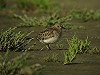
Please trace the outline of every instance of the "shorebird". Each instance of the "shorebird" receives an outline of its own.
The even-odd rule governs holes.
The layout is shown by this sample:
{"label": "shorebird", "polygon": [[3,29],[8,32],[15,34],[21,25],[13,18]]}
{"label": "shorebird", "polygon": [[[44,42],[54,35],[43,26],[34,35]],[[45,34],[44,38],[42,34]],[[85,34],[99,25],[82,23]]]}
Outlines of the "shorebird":
{"label": "shorebird", "polygon": [[[42,43],[45,44],[48,49],[51,50],[50,45],[51,44],[56,42],[60,39],[62,32],[62,26],[61,25],[57,23],[56,25],[55,23],[55,25],[44,30],[37,35],[36,38],[38,40]],[[41,48],[41,50],[42,50],[42,49]]]}

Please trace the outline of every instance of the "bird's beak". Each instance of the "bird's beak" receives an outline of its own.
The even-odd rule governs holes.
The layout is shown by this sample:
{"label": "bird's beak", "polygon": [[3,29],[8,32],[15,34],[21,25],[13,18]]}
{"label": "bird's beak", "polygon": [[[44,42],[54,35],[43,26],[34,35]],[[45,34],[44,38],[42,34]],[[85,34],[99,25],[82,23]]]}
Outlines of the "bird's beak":
{"label": "bird's beak", "polygon": [[62,26],[61,24],[62,29],[66,29],[63,24]]}
{"label": "bird's beak", "polygon": [[66,28],[62,26],[62,29],[66,29]]}

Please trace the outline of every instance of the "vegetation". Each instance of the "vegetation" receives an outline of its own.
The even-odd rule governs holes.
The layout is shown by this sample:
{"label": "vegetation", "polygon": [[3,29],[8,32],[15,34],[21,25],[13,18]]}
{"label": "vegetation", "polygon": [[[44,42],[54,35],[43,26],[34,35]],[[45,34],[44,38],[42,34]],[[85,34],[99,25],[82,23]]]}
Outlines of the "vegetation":
{"label": "vegetation", "polygon": [[19,74],[22,75],[44,75],[42,73],[42,69],[43,67],[39,64],[34,64],[30,66],[27,66],[21,69]]}
{"label": "vegetation", "polygon": [[0,33],[0,50],[3,51],[8,51],[6,50],[15,51],[21,51],[25,49],[25,46],[33,39],[27,40],[25,40],[27,36],[29,36],[33,31],[27,34],[26,33],[22,34],[20,30],[17,34],[15,31],[16,27],[14,28],[9,28],[9,29],[5,31]]}
{"label": "vegetation", "polygon": [[70,11],[69,14],[69,16],[70,14],[73,19],[77,19],[81,20],[85,22],[92,20],[99,20],[100,18],[100,10],[92,10],[84,9],[80,10],[74,9]]}
{"label": "vegetation", "polygon": [[[76,60],[75,63],[79,62],[83,62],[82,65],[86,64],[90,66],[93,64],[93,65],[97,65],[94,67],[98,67],[98,63],[99,64],[97,60],[100,58],[99,53],[100,55],[100,50],[98,46],[99,42],[98,40],[100,39],[99,35],[100,24],[99,26],[100,14],[99,4],[98,2],[100,1],[95,1],[91,0],[91,2],[96,2],[92,4],[87,1],[87,3],[86,3],[81,0],[77,1],[71,0],[65,1],[67,0],[62,1],[60,0],[55,2],[52,0],[8,0],[10,1],[4,0],[0,0],[0,13],[1,25],[0,29],[4,28],[5,26],[4,24],[5,24],[9,25],[7,26],[6,27],[13,26],[9,24],[12,24],[16,22],[17,26],[13,28],[10,28],[5,31],[0,32],[0,53],[1,51],[0,58],[0,75],[41,75],[42,73],[42,69],[43,69],[42,65],[38,64],[31,64],[34,63],[41,63],[46,66],[46,69],[43,70],[45,74],[46,73],[48,75],[47,73],[52,73],[53,74],[53,71],[57,70],[57,72],[54,72],[54,75],[60,72],[61,69],[66,70],[66,71],[63,71],[63,73],[67,71],[67,69],[66,66],[60,66],[62,65],[58,62],[62,62],[60,61],[60,57],[62,61],[63,59],[65,65],[73,63],[74,59],[76,58],[77,54],[83,54],[90,53],[90,54],[79,56],[80,59]],[[57,51],[55,50],[49,52],[45,51],[39,52],[38,47],[40,46],[37,46],[31,49],[32,51],[28,51],[31,52],[36,51],[32,55],[36,55],[35,62],[32,58],[31,60],[31,54],[27,53],[26,51],[28,50],[35,45],[36,44],[34,43],[29,43],[33,40],[31,39],[30,38],[30,34],[34,31],[27,33],[23,33],[20,31],[15,31],[20,27],[32,27],[32,28],[36,26],[37,29],[39,29],[37,27],[48,27],[54,25],[55,23],[59,23],[62,24],[65,29],[67,29],[68,30],[63,30],[63,34],[64,33],[71,34],[66,36],[70,37],[74,32],[78,32],[80,36],[81,33],[85,34],[86,37],[87,33],[90,37],[89,39],[88,37],[85,39],[79,39],[79,37],[75,35],[70,39],[67,39],[68,45],[68,49],[66,50],[67,49],[63,49],[66,48],[66,41],[64,41],[65,39],[66,35],[63,35],[63,38],[61,42],[57,42],[60,43],[55,46],[54,44],[53,47],[58,49]],[[72,29],[85,29],[85,26],[86,24],[87,26],[86,31],[84,30],[69,30]],[[88,40],[91,39],[93,44],[92,43],[93,48],[90,47],[91,42]],[[96,60],[94,61],[92,61],[90,57],[94,57],[92,58]],[[72,65],[73,67],[69,67],[73,70],[75,70],[72,68],[76,65]],[[92,73],[90,68],[89,67],[88,71]],[[62,57],[62,52],[65,50],[64,54]],[[25,51],[23,52],[15,52],[17,51]],[[92,35],[92,33],[89,32],[92,32],[96,34]],[[44,62],[40,61],[41,59],[42,58]],[[77,69],[81,72],[82,69]],[[44,53],[45,55],[46,56],[42,57]],[[57,2],[59,2],[59,5],[57,5]],[[34,45],[30,46],[30,44],[34,44]],[[97,47],[94,47],[94,45],[97,45]],[[81,6],[81,1],[83,2]],[[51,53],[53,52],[58,52],[56,53]],[[58,63],[60,64],[56,65],[54,65]],[[95,73],[96,71],[98,69],[95,69]],[[65,2],[67,2],[67,6]],[[18,53],[17,55],[16,57],[16,53]],[[81,37],[84,36],[83,34]],[[20,19],[21,21],[21,22],[19,21]],[[36,34],[35,32],[34,36]],[[37,43],[36,43],[37,45],[39,44]],[[83,58],[86,57],[86,59]],[[83,67],[84,69],[83,65],[81,68]],[[97,3],[98,5],[95,4]],[[86,7],[88,8],[83,8]],[[94,9],[89,9],[92,8]],[[16,15],[19,14],[21,15]],[[84,26],[80,26],[83,25],[84,25]],[[81,32],[84,31],[86,32]],[[88,61],[86,60],[89,59]],[[77,4],[78,2],[78,6]],[[13,16],[14,14],[14,18]],[[53,65],[53,69],[52,67]]]}
{"label": "vegetation", "polygon": [[[40,75],[41,73],[40,74],[41,71],[40,70],[42,69],[41,65],[37,64],[39,65],[35,64],[31,66],[26,66],[27,64],[26,65],[26,60],[30,59],[29,53],[25,52],[18,56],[14,57],[10,59],[9,56],[10,56],[10,52],[8,50],[4,55],[0,55],[0,75],[22,75],[22,74],[26,75],[25,71],[24,73],[23,71],[25,67],[30,68],[30,70],[33,72],[31,74],[29,73],[26,74],[31,75],[38,75],[36,74]],[[32,68],[31,69],[31,67],[32,67]]]}
{"label": "vegetation", "polygon": [[85,40],[80,40],[79,48],[78,51],[79,49],[78,53],[85,53],[89,52],[90,48],[90,43],[92,43],[88,40],[88,36]]}
{"label": "vegetation", "polygon": [[29,9],[33,10],[31,9],[38,9],[36,8],[43,9],[47,9],[51,8],[54,4],[54,2],[49,0],[16,0],[18,8],[30,10]]}
{"label": "vegetation", "polygon": [[70,13],[65,16],[61,16],[58,11],[57,11],[51,15],[45,16],[47,17],[42,16],[41,18],[37,17],[30,17],[26,15],[23,16],[17,15],[15,13],[14,17],[21,19],[23,22],[18,25],[17,27],[30,27],[38,25],[41,26],[47,26],[52,25],[56,23],[60,23],[65,27],[63,28],[70,29],[84,29],[86,28],[82,26],[78,26],[71,23],[72,20],[76,19],[81,20],[85,22],[92,20],[99,20],[100,18],[100,10],[95,10],[97,11],[84,9],[83,10],[79,10],[73,9],[75,10],[72,10],[69,12]]}
{"label": "vegetation", "polygon": [[55,13],[50,16],[44,17],[44,16],[40,18],[34,17],[30,17],[26,15],[22,16],[16,15],[17,14],[13,15],[17,18],[21,19],[23,22],[17,25],[19,26],[16,27],[27,27],[40,26],[44,26],[45,27],[53,25],[56,23],[61,23],[65,29],[85,29],[85,27],[81,26],[74,25],[69,22],[71,19],[69,16],[62,17],[56,13]]}
{"label": "vegetation", "polygon": [[51,54],[47,56],[47,54],[45,58],[44,56],[44,60],[47,62],[60,62],[59,59],[58,54],[54,53]]}
{"label": "vegetation", "polygon": [[90,48],[89,49],[90,44],[90,40],[89,42],[88,37],[86,40],[82,40],[78,39],[79,38],[75,35],[74,35],[71,40],[68,40],[67,38],[68,44],[69,46],[68,51],[64,52],[65,59],[64,64],[68,64],[72,62],[76,56],[78,52],[80,53],[84,53],[88,52]]}
{"label": "vegetation", "polygon": [[6,6],[6,2],[4,0],[0,0],[0,9],[4,9]]}
{"label": "vegetation", "polygon": [[64,52],[65,59],[64,64],[67,64],[71,63],[76,56],[76,54],[77,54],[80,41],[79,40],[76,36],[73,36],[71,40],[67,40],[69,45],[68,51]]}
{"label": "vegetation", "polygon": [[24,22],[22,23],[17,27],[26,27],[29,26],[27,27],[39,25],[40,26],[47,26],[55,24],[56,22],[60,23],[64,23],[62,22],[64,21],[68,18],[65,17],[61,18],[60,17],[57,13],[54,13],[53,15],[46,17],[36,18],[38,17],[29,17],[26,15],[22,16],[16,15],[14,15],[15,17],[20,19]]}
{"label": "vegetation", "polygon": [[[38,12],[36,11],[40,12],[43,11],[41,12],[51,11],[49,10],[53,8],[54,9],[58,7],[56,7],[57,3],[58,2],[56,2],[52,0],[53,1],[49,0],[14,0],[14,2],[12,1],[7,2],[6,0],[0,0],[0,9],[4,9],[5,8],[10,11],[12,8],[12,11],[21,10],[28,11],[31,10],[29,11],[34,11]],[[13,4],[9,5],[9,3],[10,2]],[[54,6],[55,6],[55,7],[54,8]]]}
{"label": "vegetation", "polygon": [[100,53],[100,49],[99,49],[95,47],[90,50],[89,51],[90,54],[99,54]]}

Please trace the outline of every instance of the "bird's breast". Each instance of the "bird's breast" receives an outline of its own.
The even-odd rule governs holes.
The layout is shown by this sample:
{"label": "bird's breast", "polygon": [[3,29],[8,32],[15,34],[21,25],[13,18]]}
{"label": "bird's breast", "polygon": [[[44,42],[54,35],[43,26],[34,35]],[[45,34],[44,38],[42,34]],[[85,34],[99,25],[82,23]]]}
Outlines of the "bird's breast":
{"label": "bird's breast", "polygon": [[48,44],[50,43],[54,43],[58,41],[59,37],[57,36],[49,38],[48,39],[40,40],[40,42]]}

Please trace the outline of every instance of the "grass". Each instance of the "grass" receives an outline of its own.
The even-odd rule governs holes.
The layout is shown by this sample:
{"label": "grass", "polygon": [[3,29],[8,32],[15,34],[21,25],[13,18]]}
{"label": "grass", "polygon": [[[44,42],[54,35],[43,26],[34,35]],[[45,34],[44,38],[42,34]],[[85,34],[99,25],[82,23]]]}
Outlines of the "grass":
{"label": "grass", "polygon": [[91,51],[90,49],[88,53],[93,54],[100,54],[100,49],[99,49],[95,47],[91,49]]}
{"label": "grass", "polygon": [[[9,11],[9,12],[12,11],[10,12],[15,12],[16,11],[17,12],[18,11],[26,13],[25,12],[33,11],[37,13],[40,12],[48,12],[49,10],[49,13],[52,8],[55,10],[55,7],[56,9],[58,5],[56,1],[50,0],[17,0],[9,1],[9,2],[4,0],[0,0],[0,9],[5,9]],[[10,3],[12,4],[9,4]]]}
{"label": "grass", "polygon": [[88,40],[88,36],[85,40],[80,40],[79,51],[77,52],[82,53],[87,53],[90,49],[90,43],[92,43]]}
{"label": "grass", "polygon": [[85,22],[92,20],[100,20],[100,9],[96,10],[91,10],[93,9],[89,10],[85,8],[80,10],[74,9],[69,12],[69,15],[71,15],[73,19],[77,19],[81,20]]}
{"label": "grass", "polygon": [[29,44],[30,43],[32,39],[28,40],[26,40],[26,36],[27,38],[33,31],[27,34],[25,33],[22,34],[21,31],[17,32],[15,32],[16,27],[14,28],[9,28],[9,29],[5,31],[0,33],[0,51],[8,51],[6,50],[15,51],[21,51],[25,49],[25,45],[26,47],[28,43]]}
{"label": "grass", "polygon": [[22,21],[23,22],[17,25],[18,29],[20,27],[29,27],[38,26],[42,26],[46,27],[54,25],[55,23],[59,23],[62,24],[65,29],[85,29],[85,27],[84,26],[80,26],[74,25],[71,23],[70,24],[71,18],[72,17],[66,16],[62,17],[57,13],[55,13],[51,15],[46,17],[42,16],[41,18],[35,17],[30,17],[26,15],[22,16],[14,14],[16,15],[13,15],[17,18],[21,19]]}
{"label": "grass", "polygon": [[74,35],[71,40],[66,39],[68,40],[67,41],[69,46],[68,51],[64,52],[65,59],[64,64],[67,64],[72,63],[72,62],[75,58],[78,52],[79,53],[85,53],[89,51],[90,49],[90,42],[87,37],[86,40],[81,40],[75,35]]}
{"label": "grass", "polygon": [[54,53],[53,53],[49,55],[46,55],[44,58],[45,63],[46,62],[60,62],[58,54]]}
{"label": "grass", "polygon": [[20,75],[43,75],[42,70],[43,67],[39,64],[34,64],[30,66],[27,66],[25,67],[20,70]]}
{"label": "grass", "polygon": [[2,9],[6,8],[6,4],[5,0],[0,0],[0,9]]}
{"label": "grass", "polygon": [[4,54],[6,55],[1,56],[0,54],[0,75],[13,75],[18,74],[20,70],[25,64],[26,59],[28,58],[28,54],[24,53],[23,54],[12,59],[8,60],[9,55],[9,51],[8,51]]}
{"label": "grass", "polygon": [[80,42],[78,38],[75,36],[73,36],[71,40],[67,40],[69,45],[68,51],[64,52],[65,59],[64,64],[68,64],[72,62],[74,58],[75,58],[78,51],[79,43]]}
{"label": "grass", "polygon": [[54,4],[54,2],[49,0],[16,0],[17,4],[17,7],[23,9],[29,10],[30,9],[38,9],[36,8],[42,9],[46,9],[51,8]]}
{"label": "grass", "polygon": [[[55,11],[53,11],[54,14],[52,15],[39,17],[31,17],[27,15],[22,16],[16,15],[15,16],[21,20],[22,20],[22,24],[21,22],[17,27],[28,27],[39,26],[43,26],[45,27],[50,26],[56,23],[57,22],[62,23],[64,27],[65,28],[69,30],[70,29],[84,29],[84,27],[82,26],[78,26],[71,23],[72,21],[73,20],[78,19],[78,21],[81,20],[85,22],[92,20],[92,21],[100,19],[100,10],[94,10],[84,9],[80,10],[74,9],[67,13],[70,13],[64,16],[60,16],[59,14],[55,14]],[[9,61],[8,59],[9,57],[7,52],[5,55],[0,56],[0,75],[41,75],[41,71],[42,67],[40,64],[34,64],[30,66],[26,66],[25,62],[29,59],[28,58],[29,54],[23,53],[19,56],[11,59]],[[13,31],[11,27],[9,30],[0,33],[0,37],[2,36],[2,39],[0,38],[0,50],[2,51],[6,51],[10,50],[13,51],[17,51],[25,49],[26,49],[27,51],[26,46],[31,40],[28,41],[24,39],[26,37],[27,33],[22,34],[21,32],[15,32],[16,27]],[[67,41],[69,45],[68,51],[64,52],[65,60],[64,59],[64,64],[68,64],[72,63],[75,58],[76,58],[77,54],[77,53],[81,53],[81,54],[85,53],[89,53],[98,54],[100,53],[100,49],[94,48],[90,50],[90,46],[91,42],[89,41],[88,37],[84,40],[80,40],[77,36],[73,36],[73,38],[69,40],[68,38]],[[19,7],[17,8],[22,10],[23,9],[27,11],[30,10],[35,10],[39,11],[38,13],[40,14],[40,11],[42,11],[46,12],[48,8],[50,11],[50,12],[54,9],[49,9],[53,6],[50,0],[34,0],[37,3],[28,2],[26,0],[17,0],[15,1],[19,1],[19,4],[16,5]],[[53,54],[47,55],[45,56],[43,60],[46,62],[60,62],[58,54],[54,53]],[[0,9],[2,9],[6,8],[6,6],[5,1],[4,3],[0,2]],[[59,47],[63,49],[63,48],[65,45],[60,44]],[[0,1],[4,1],[4,0],[0,0]],[[25,3],[24,3],[25,1],[27,2]],[[42,3],[39,2],[42,1]],[[63,11],[64,12],[67,10]],[[16,38],[19,37],[18,39]],[[24,1],[22,2],[20,1]],[[49,4],[50,2],[50,6]],[[9,40],[11,41],[8,41]]]}
{"label": "grass", "polygon": [[[27,65],[26,60],[31,59],[33,58],[29,56],[31,55],[30,54],[26,52],[25,52],[18,56],[12,57],[14,58],[9,59],[10,53],[8,50],[4,55],[0,55],[0,75],[23,75],[21,74],[26,75],[26,74],[29,75],[41,75],[41,71],[42,67],[40,64],[34,64],[30,66],[28,66],[28,63]],[[25,70],[26,66],[27,68],[28,71]]]}
{"label": "grass", "polygon": [[22,16],[15,14],[14,15],[15,18],[18,18],[23,21],[19,24],[18,25],[17,27],[27,27],[40,26],[44,26],[45,27],[53,25],[56,23],[61,23],[65,29],[85,29],[85,27],[80,25],[81,26],[76,25],[70,22],[77,19],[79,20],[83,20],[81,21],[86,22],[92,20],[99,20],[100,18],[100,10],[91,10],[93,9],[89,10],[85,8],[81,10],[73,9],[69,12],[68,13],[67,15],[62,16],[60,11],[56,11],[52,14],[51,15],[41,16],[41,18],[39,17],[31,17],[27,15]]}
{"label": "grass", "polygon": [[36,25],[41,26],[47,27],[46,26],[54,25],[56,23],[61,23],[62,24],[64,28],[69,29],[85,29],[85,27],[83,26],[78,26],[71,23],[71,21],[76,19],[81,20],[85,22],[92,20],[95,20],[93,21],[98,20],[100,19],[100,10],[90,10],[86,9],[80,10],[74,9],[70,11],[70,13],[69,11],[67,15],[63,16],[60,15],[62,14],[58,12],[60,11],[57,11],[54,13],[50,15],[45,16],[41,16],[41,18],[39,17],[31,17],[26,15],[22,16],[16,14],[14,15],[17,19],[18,18],[23,21],[23,22],[18,25],[17,27],[29,27],[38,26]]}

